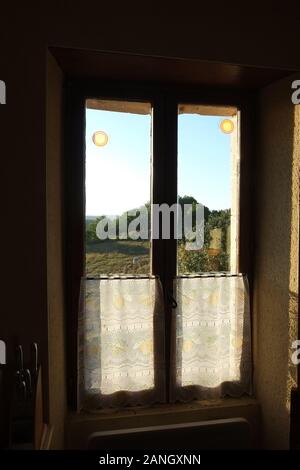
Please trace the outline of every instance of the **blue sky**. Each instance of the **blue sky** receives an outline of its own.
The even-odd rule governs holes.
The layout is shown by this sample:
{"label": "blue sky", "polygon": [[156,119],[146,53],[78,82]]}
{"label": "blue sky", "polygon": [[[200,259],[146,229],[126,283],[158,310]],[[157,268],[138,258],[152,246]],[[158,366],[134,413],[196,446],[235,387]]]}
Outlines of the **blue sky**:
{"label": "blue sky", "polygon": [[[150,144],[151,116],[94,110],[87,109],[86,114],[86,215],[116,215],[140,206],[150,200],[150,162],[151,148]],[[204,116],[185,114],[179,116],[178,129],[178,192],[180,196],[187,195],[193,196],[200,202],[211,209],[222,209],[230,207],[230,135],[223,134],[219,127],[221,117]],[[92,141],[92,134],[98,130],[105,131],[109,137],[108,144],[104,147],[96,147]]]}

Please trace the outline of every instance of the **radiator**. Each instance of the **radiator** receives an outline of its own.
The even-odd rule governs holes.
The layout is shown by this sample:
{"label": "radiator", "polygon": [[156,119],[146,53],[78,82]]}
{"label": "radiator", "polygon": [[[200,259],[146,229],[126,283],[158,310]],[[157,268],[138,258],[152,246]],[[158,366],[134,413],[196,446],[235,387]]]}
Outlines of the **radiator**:
{"label": "radiator", "polygon": [[88,449],[109,450],[119,449],[124,450],[129,449],[136,450],[155,449],[159,450],[190,449],[246,449],[250,448],[250,430],[248,421],[243,418],[236,418],[232,419],[223,419],[176,424],[142,427],[137,428],[95,432],[90,435],[88,441]]}

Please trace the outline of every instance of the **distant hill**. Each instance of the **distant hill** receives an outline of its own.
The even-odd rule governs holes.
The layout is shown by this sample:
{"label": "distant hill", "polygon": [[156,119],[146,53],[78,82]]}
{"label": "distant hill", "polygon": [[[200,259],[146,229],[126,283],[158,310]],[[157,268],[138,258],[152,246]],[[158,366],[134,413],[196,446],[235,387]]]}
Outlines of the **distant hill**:
{"label": "distant hill", "polygon": [[91,224],[96,222],[97,216],[86,216],[86,229],[88,229],[90,225]]}

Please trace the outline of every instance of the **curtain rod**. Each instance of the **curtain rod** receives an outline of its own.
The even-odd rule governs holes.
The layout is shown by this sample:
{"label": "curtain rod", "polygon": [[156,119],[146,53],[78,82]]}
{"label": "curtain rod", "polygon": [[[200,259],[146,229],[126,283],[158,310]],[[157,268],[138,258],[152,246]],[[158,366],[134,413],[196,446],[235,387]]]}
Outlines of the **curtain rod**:
{"label": "curtain rod", "polygon": [[[123,280],[132,279],[159,279],[159,275],[114,275],[110,276],[104,275],[97,276],[92,276],[82,277],[82,279],[87,280],[118,280],[125,279]],[[205,273],[185,274],[174,277],[174,279],[193,278],[211,278],[232,277],[243,277],[247,275],[243,273],[234,273],[236,274],[230,273],[221,272],[219,273]]]}
{"label": "curtain rod", "polygon": [[202,273],[189,274],[185,274],[176,276],[176,279],[185,278],[202,278],[202,277],[206,278],[210,278],[229,277],[243,277],[247,275],[243,273],[234,273],[236,274],[231,273],[219,272],[221,273],[216,272],[218,273],[206,273],[200,274]]}
{"label": "curtain rod", "polygon": [[130,279],[158,279],[159,277],[160,276],[148,275],[110,275],[112,276],[104,275],[99,275],[101,276],[96,276],[90,277],[92,276],[82,277],[82,279],[87,280],[103,280],[107,279],[112,280],[116,280],[125,279],[123,280]]}

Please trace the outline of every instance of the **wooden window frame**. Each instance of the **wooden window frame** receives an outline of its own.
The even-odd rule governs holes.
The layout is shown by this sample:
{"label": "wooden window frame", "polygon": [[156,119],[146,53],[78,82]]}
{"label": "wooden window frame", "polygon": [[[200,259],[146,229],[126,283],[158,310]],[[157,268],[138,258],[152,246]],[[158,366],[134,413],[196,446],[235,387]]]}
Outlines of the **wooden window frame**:
{"label": "wooden window frame", "polygon": [[[69,409],[74,410],[78,408],[77,377],[77,364],[78,360],[77,331],[80,281],[84,272],[85,238],[85,104],[87,98],[150,102],[153,106],[152,199],[152,203],[160,204],[164,202],[170,205],[177,202],[177,137],[178,103],[218,106],[234,106],[241,111],[240,134],[239,255],[239,271],[248,275],[250,289],[252,293],[253,253],[253,240],[254,206],[253,202],[254,186],[253,176],[254,172],[255,131],[254,127],[255,93],[251,91],[201,87],[190,87],[161,83],[121,82],[80,79],[68,79],[65,88],[65,117],[64,190],[65,220],[64,234],[65,246],[65,281],[66,303],[67,391]],[[171,240],[152,240],[152,273],[160,276],[165,290],[172,293],[173,279],[176,274],[176,254],[177,244],[171,235]],[[165,313],[166,393],[169,402],[169,391],[172,307],[166,300]]]}

